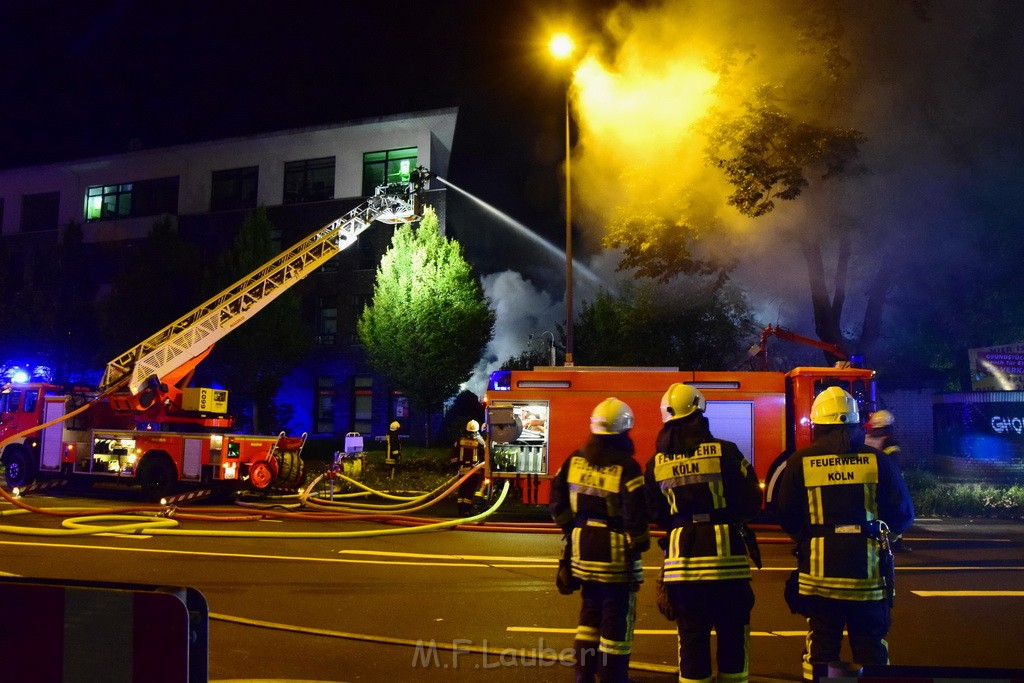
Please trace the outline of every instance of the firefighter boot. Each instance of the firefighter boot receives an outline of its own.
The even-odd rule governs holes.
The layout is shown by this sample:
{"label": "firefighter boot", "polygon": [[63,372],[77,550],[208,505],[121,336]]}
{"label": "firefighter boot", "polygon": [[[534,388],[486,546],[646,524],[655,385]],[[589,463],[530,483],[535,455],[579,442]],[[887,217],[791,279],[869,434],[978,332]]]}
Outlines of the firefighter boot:
{"label": "firefighter boot", "polygon": [[602,653],[601,657],[602,663],[599,673],[598,680],[601,683],[630,683],[628,674],[630,655],[617,655]]}
{"label": "firefighter boot", "polygon": [[574,644],[575,656],[575,683],[595,683],[598,666],[604,655],[598,651],[597,642],[583,641],[577,639]]}

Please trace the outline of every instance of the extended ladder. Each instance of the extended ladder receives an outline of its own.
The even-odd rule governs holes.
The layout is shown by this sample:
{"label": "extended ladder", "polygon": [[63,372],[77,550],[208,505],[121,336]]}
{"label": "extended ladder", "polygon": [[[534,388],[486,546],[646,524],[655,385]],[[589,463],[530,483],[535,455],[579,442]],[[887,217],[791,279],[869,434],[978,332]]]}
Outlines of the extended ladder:
{"label": "extended ladder", "polygon": [[113,386],[130,374],[129,389],[136,396],[145,383],[153,378],[159,380],[199,355],[267,305],[294,284],[313,272],[336,254],[352,245],[360,234],[370,227],[374,221],[400,223],[417,220],[405,185],[379,186],[374,197],[316,232],[144,341],[108,363],[101,384],[101,390]]}

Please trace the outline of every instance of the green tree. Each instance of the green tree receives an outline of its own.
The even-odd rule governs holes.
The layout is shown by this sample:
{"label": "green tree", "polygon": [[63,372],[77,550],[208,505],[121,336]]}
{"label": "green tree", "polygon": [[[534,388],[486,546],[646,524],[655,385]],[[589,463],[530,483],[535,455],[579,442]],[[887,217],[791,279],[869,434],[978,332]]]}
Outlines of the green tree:
{"label": "green tree", "polygon": [[[283,293],[254,316],[219,342],[207,362],[234,395],[249,406],[248,415],[253,433],[273,433],[283,428],[278,422],[281,414],[273,401],[283,378],[312,348],[312,332],[303,322],[300,296],[294,287]],[[208,278],[207,295],[212,296],[268,262],[279,252],[272,239],[273,225],[264,207],[260,206],[247,214],[230,250],[220,256],[213,275]]]}
{"label": "green tree", "polygon": [[378,267],[372,303],[365,307],[358,322],[358,335],[371,366],[405,389],[414,405],[428,413],[435,411],[458,391],[460,384],[467,380],[493,334],[495,316],[458,243],[440,235],[436,213],[428,207],[418,227],[406,223],[395,230],[391,246]]}
{"label": "green tree", "polygon": [[667,285],[650,283],[625,283],[615,295],[603,292],[582,307],[576,329],[578,347],[592,365],[663,366],[690,369],[720,369],[734,367],[757,332],[741,292],[732,285],[719,286],[714,280],[694,277],[678,279]]}

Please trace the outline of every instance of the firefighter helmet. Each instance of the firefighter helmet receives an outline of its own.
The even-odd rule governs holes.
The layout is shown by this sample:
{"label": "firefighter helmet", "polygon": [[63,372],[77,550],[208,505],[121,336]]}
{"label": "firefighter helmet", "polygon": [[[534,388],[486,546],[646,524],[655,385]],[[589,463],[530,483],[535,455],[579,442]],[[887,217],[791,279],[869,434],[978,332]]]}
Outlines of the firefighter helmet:
{"label": "firefighter helmet", "polygon": [[856,401],[849,393],[836,386],[831,386],[822,391],[814,400],[811,409],[811,423],[820,425],[855,424],[859,422],[859,413]]}
{"label": "firefighter helmet", "polygon": [[472,433],[479,432],[480,426],[477,420],[469,420],[466,425],[466,431]]}
{"label": "firefighter helmet", "polygon": [[621,434],[633,428],[634,417],[633,412],[627,404],[617,398],[611,397],[598,404],[592,413],[590,420],[590,430],[592,434],[601,435]]}
{"label": "firefighter helmet", "polygon": [[389,426],[389,430],[393,432],[397,431],[400,427],[400,423],[397,421],[392,421]]}
{"label": "firefighter helmet", "polygon": [[661,412],[663,423],[673,419],[682,418],[690,415],[696,410],[703,412],[706,408],[706,399],[700,391],[692,386],[681,383],[673,383],[661,398]]}
{"label": "firefighter helmet", "polygon": [[865,426],[869,429],[878,429],[891,426],[894,421],[894,417],[892,413],[886,410],[878,410],[871,414]]}

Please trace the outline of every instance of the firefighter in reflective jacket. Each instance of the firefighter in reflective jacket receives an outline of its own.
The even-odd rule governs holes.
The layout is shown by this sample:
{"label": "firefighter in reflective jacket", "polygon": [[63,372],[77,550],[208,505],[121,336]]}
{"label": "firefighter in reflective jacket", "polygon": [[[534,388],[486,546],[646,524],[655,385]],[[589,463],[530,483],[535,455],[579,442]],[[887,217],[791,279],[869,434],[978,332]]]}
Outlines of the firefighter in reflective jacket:
{"label": "firefighter in reflective jacket", "polygon": [[663,426],[656,440],[657,451],[645,470],[645,493],[653,522],[667,531],[663,575],[659,608],[676,623],[679,637],[679,682],[684,683],[708,683],[712,680],[711,629],[717,632],[718,682],[747,682],[750,613],[754,603],[746,544],[756,542],[746,525],[761,508],[762,495],[756,474],[735,443],[712,437],[705,414],[706,400],[699,390],[677,382],[666,391],[661,402]]}
{"label": "firefighter in reflective jacket", "polygon": [[385,461],[385,465],[391,467],[390,477],[394,478],[395,469],[399,463],[401,458],[401,445],[398,431],[400,427],[400,422],[394,421],[390,423],[389,430],[385,437],[385,450],[386,454]]}
{"label": "firefighter in reflective jacket", "polygon": [[[486,445],[479,432],[479,423],[475,420],[469,420],[463,433],[452,447],[451,463],[456,467],[458,475],[464,475],[478,465],[483,462],[486,456]],[[458,514],[463,517],[467,516],[471,511],[475,502],[482,502],[483,494],[482,485],[484,474],[482,469],[476,471],[459,485],[457,492],[457,504]]]}
{"label": "firefighter in reflective jacket", "polygon": [[852,436],[859,430],[859,411],[853,396],[838,387],[828,387],[816,397],[811,409],[812,444],[791,454],[779,485],[778,508],[782,528],[796,541],[797,586],[786,593],[791,609],[807,617],[808,632],[803,661],[803,678],[810,681],[826,675],[829,662],[838,661],[845,627],[849,635],[853,658],[857,664],[886,665],[889,660],[886,638],[890,623],[893,572],[887,538],[901,535],[914,521],[913,505],[904,481],[890,459],[872,447],[858,443]]}
{"label": "firefighter in reflective jacket", "polygon": [[625,403],[615,398],[607,398],[594,409],[590,423],[591,437],[563,463],[552,483],[550,510],[555,523],[562,528],[570,542],[572,576],[581,582],[582,604],[574,645],[577,683],[597,681],[626,682],[632,643],[637,591],[642,580],[641,554],[649,547],[648,516],[643,495],[643,477],[641,467],[634,458],[634,446],[628,432],[633,427],[633,413]]}

